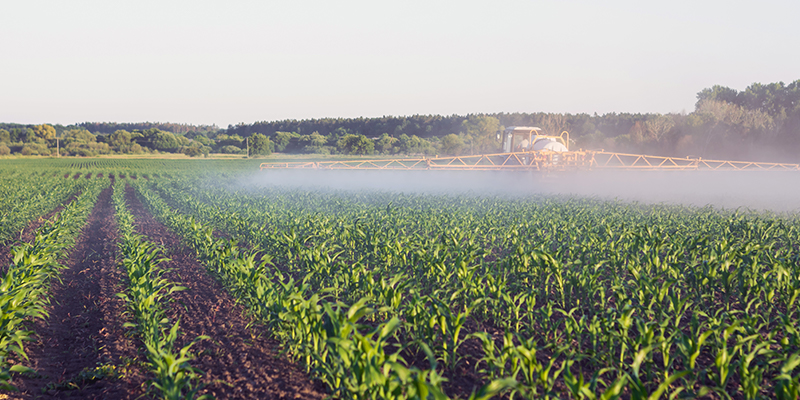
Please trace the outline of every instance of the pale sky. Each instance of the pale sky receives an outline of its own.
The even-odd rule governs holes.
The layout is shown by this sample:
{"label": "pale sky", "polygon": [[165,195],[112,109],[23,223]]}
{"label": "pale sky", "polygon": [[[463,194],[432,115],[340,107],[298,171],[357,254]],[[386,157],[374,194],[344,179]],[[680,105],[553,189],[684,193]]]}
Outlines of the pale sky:
{"label": "pale sky", "polygon": [[800,1],[497,1],[303,1],[22,1],[0,0],[0,122],[69,124],[87,121],[139,122],[150,121],[220,125],[287,119],[425,114],[460,114],[490,112],[692,112],[697,92],[716,83],[741,90],[752,83],[800,80],[800,31],[797,26]]}

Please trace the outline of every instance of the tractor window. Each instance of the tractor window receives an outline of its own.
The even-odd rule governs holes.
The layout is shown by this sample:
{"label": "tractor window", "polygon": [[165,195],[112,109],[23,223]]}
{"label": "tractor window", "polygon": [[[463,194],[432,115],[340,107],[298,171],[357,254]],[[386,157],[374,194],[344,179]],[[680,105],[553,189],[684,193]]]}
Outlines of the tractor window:
{"label": "tractor window", "polygon": [[518,134],[513,136],[512,147],[512,151],[524,151],[529,149],[531,144],[529,139],[529,135],[523,134]]}

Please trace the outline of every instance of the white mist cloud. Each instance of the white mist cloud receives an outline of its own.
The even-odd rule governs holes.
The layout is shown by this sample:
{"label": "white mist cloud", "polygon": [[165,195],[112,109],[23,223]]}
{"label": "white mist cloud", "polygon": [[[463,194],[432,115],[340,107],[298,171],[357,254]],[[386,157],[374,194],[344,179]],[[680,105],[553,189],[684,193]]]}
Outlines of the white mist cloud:
{"label": "white mist cloud", "polygon": [[782,212],[800,212],[800,172],[785,171],[598,171],[544,174],[531,172],[479,171],[365,171],[297,170],[270,170],[242,177],[239,183],[245,187],[274,186],[314,190],[327,189],[360,191],[365,190],[376,190],[406,193],[461,194],[484,196],[521,196],[537,194],[569,195],[651,203],[667,203],[700,206],[710,205],[719,208],[744,208]]}

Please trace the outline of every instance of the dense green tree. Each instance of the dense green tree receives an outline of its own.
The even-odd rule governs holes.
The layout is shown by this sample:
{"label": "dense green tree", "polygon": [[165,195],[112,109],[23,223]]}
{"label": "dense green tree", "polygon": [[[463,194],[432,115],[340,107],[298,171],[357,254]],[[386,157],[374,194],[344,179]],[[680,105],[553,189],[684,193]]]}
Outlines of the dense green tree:
{"label": "dense green tree", "polygon": [[695,127],[696,141],[700,155],[704,157],[743,159],[748,159],[752,150],[757,147],[768,146],[771,139],[770,133],[776,128],[775,120],[767,113],[759,109],[750,109],[728,102],[713,100],[705,100],[699,104],[693,119]]}
{"label": "dense green tree", "polygon": [[711,88],[704,89],[697,94],[696,110],[705,101],[720,101],[732,104],[751,110],[760,110],[775,118],[782,118],[800,116],[800,80],[796,80],[788,85],[780,82],[766,84],[754,83],[741,92],[727,87],[716,85]]}
{"label": "dense green tree", "polygon": [[34,130],[30,128],[27,128],[19,135],[21,140],[22,141],[26,143],[44,143],[44,139],[39,139],[41,138],[37,137]]}
{"label": "dense green tree", "polygon": [[[353,134],[353,131],[347,128],[340,126],[336,128],[330,133],[337,137],[344,137],[344,136]],[[318,131],[314,131],[318,133],[320,132]]]}
{"label": "dense green tree", "polygon": [[116,149],[122,147],[131,143],[132,138],[132,134],[125,130],[118,130],[113,133],[108,135],[106,142],[111,146]]}
{"label": "dense green tree", "polygon": [[330,149],[327,148],[328,138],[315,131],[308,135],[299,135],[296,139],[296,144],[295,149],[302,153],[325,154],[330,154]]}
{"label": "dense green tree", "polygon": [[8,131],[4,129],[0,129],[0,143],[10,143],[11,141],[11,137],[9,131]]}
{"label": "dense green tree", "polygon": [[178,150],[181,146],[180,142],[175,135],[169,132],[165,132],[159,131],[152,138],[152,145],[155,150],[170,152],[174,152]]}
{"label": "dense green tree", "polygon": [[701,102],[709,100],[720,101],[737,104],[738,91],[730,88],[719,85],[715,85],[710,88],[707,88],[697,93],[697,99],[696,107],[698,107]]}
{"label": "dense green tree", "polygon": [[481,154],[494,153],[500,149],[500,143],[496,136],[501,127],[499,120],[494,117],[482,115],[469,115],[462,123],[462,132],[468,136],[469,150],[470,154]]}
{"label": "dense green tree", "polygon": [[309,135],[301,135],[299,138],[299,142],[304,144],[305,146],[320,147],[324,146],[328,143],[328,138],[322,135],[318,132],[313,132]]}
{"label": "dense green tree", "polygon": [[273,138],[275,145],[275,151],[279,152],[283,152],[286,150],[292,139],[299,136],[298,134],[291,132],[284,132],[278,131]]}
{"label": "dense green tree", "polygon": [[61,139],[62,143],[66,145],[73,143],[87,143],[96,142],[96,136],[87,130],[83,129],[71,129],[64,132]]}
{"label": "dense green tree", "polygon": [[100,154],[110,154],[112,150],[111,146],[107,143],[97,141],[97,136],[87,130],[80,128],[64,130],[61,138],[62,148],[60,152],[63,155],[73,155],[90,157]]}
{"label": "dense green tree", "polygon": [[392,137],[387,133],[382,134],[375,143],[376,150],[382,154],[396,154],[398,149],[398,148],[395,146],[399,144],[399,139]]}
{"label": "dense green tree", "polygon": [[135,131],[133,130],[141,131],[153,129],[184,135],[189,138],[193,138],[197,135],[205,135],[216,132],[220,129],[215,125],[194,125],[186,124],[150,122],[134,123],[93,122],[84,122],[77,126],[97,133],[110,134],[119,130]]}
{"label": "dense green tree", "polygon": [[228,146],[223,146],[219,148],[219,152],[221,153],[228,154],[242,154],[243,150],[240,148],[236,146],[230,145],[226,145]]}
{"label": "dense green tree", "polygon": [[235,146],[241,148],[245,147],[245,139],[238,135],[233,135],[221,134],[217,136],[216,135],[215,140],[217,147],[231,146]]}
{"label": "dense green tree", "polygon": [[270,155],[272,152],[272,144],[269,138],[264,135],[256,133],[250,137],[249,142],[250,151],[250,155]]}
{"label": "dense green tree", "polygon": [[338,150],[344,154],[363,155],[372,154],[374,151],[374,141],[363,135],[346,134],[337,141]]}
{"label": "dense green tree", "polygon": [[441,139],[440,146],[440,150],[442,154],[447,155],[461,155],[465,147],[465,143],[462,137],[455,134],[450,134],[445,136]]}
{"label": "dense green tree", "polygon": [[203,151],[203,147],[198,141],[197,145],[187,146],[182,148],[182,153],[190,157],[196,157],[204,154]]}
{"label": "dense green tree", "polygon": [[420,153],[421,145],[422,143],[420,138],[415,135],[409,136],[405,134],[401,134],[398,139],[398,146],[399,152],[406,154],[411,154]]}
{"label": "dense green tree", "polygon": [[203,145],[204,146],[213,146],[216,144],[215,141],[203,135],[196,135],[193,140]]}
{"label": "dense green tree", "polygon": [[118,130],[106,137],[106,142],[110,145],[113,150],[119,153],[132,154],[130,153],[136,154],[141,153],[143,150],[142,146],[134,142],[135,139],[143,136],[137,132],[132,133],[125,130]]}
{"label": "dense green tree", "polygon": [[21,149],[20,154],[25,155],[50,155],[51,153],[50,149],[48,148],[46,144],[42,143],[33,142],[31,143],[25,143]]}
{"label": "dense green tree", "polygon": [[54,127],[48,124],[44,124],[40,125],[36,125],[32,128],[36,137],[43,140],[52,140],[56,138],[56,131]]}

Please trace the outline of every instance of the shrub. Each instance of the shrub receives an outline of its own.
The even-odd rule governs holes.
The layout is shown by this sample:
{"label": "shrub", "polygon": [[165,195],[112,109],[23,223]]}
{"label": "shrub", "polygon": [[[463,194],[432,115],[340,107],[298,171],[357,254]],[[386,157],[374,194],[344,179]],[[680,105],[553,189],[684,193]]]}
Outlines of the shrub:
{"label": "shrub", "polygon": [[374,141],[363,135],[346,134],[337,141],[337,146],[340,151],[345,154],[350,154],[361,155],[372,154],[374,151]]}
{"label": "shrub", "polygon": [[195,157],[199,156],[203,154],[201,148],[199,147],[193,146],[189,146],[191,147],[185,147],[182,152],[186,155],[190,157]]}
{"label": "shrub", "polygon": [[231,145],[227,145],[220,148],[219,150],[221,153],[230,154],[240,154],[242,153],[242,149],[236,146]]}
{"label": "shrub", "polygon": [[257,133],[252,135],[250,139],[250,150],[251,155],[269,155],[272,153],[273,143],[266,136],[262,134]]}
{"label": "shrub", "polygon": [[48,149],[46,144],[38,143],[25,143],[21,151],[21,155],[50,155],[50,150]]}

